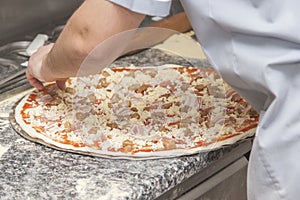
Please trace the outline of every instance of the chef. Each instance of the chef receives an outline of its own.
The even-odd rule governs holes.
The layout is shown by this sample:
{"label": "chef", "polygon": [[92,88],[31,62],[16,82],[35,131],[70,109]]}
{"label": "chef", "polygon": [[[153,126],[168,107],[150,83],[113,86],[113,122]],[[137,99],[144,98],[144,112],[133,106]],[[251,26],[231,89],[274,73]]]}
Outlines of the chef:
{"label": "chef", "polygon": [[[260,114],[260,120],[250,158],[248,174],[248,200],[292,200],[299,199],[300,187],[300,163],[299,159],[300,147],[300,47],[300,1],[292,0],[281,1],[277,0],[182,0],[181,2],[207,57],[222,76],[224,80],[249,101]],[[42,81],[57,81],[58,86],[63,89],[66,78],[75,75],[84,59],[95,46],[115,34],[138,27],[145,15],[164,16],[168,15],[171,2],[167,0],[86,0],[78,10],[73,14],[56,43],[40,48],[30,59],[27,74],[28,79],[32,85],[41,90],[43,89]]]}

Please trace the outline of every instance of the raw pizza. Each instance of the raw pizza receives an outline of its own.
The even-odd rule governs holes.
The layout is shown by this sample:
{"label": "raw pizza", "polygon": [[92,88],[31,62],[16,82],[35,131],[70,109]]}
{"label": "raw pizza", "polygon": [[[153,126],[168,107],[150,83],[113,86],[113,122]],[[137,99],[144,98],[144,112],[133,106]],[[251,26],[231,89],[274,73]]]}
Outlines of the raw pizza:
{"label": "raw pizza", "polygon": [[254,134],[258,121],[258,115],[248,103],[231,88],[211,69],[196,68],[174,65],[166,65],[158,67],[131,67],[108,68],[95,75],[68,79],[65,91],[59,90],[55,84],[49,84],[44,91],[33,91],[22,99],[16,107],[15,118],[18,124],[27,135],[34,140],[50,146],[69,151],[98,156],[147,159],[148,158],[180,156],[219,148],[224,145],[231,144]]}

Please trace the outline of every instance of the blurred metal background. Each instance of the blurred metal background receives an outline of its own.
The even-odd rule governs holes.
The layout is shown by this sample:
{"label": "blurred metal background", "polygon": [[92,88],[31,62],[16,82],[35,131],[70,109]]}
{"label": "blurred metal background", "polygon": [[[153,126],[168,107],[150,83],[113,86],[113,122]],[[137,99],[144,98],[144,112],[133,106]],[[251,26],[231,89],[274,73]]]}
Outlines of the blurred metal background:
{"label": "blurred metal background", "polygon": [[44,27],[57,24],[57,23],[67,19],[73,12],[83,1],[81,0],[0,0],[0,45],[13,41],[19,40],[32,39],[28,36],[36,32],[47,29]]}

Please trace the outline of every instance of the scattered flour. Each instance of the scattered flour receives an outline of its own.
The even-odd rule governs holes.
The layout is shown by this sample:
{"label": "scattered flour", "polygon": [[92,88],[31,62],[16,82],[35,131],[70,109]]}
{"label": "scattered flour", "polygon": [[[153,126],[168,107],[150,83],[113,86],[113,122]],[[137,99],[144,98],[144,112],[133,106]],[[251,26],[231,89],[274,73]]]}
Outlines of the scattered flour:
{"label": "scattered flour", "polygon": [[[94,178],[88,178],[84,179],[80,179],[77,181],[76,190],[77,190],[79,199],[84,199],[91,198],[95,200],[102,200],[119,199],[123,199],[129,196],[130,196],[130,194],[121,190],[118,187],[119,185],[120,184],[111,182],[110,184],[110,188],[107,188],[107,192],[103,190],[104,188],[101,189],[95,185],[95,180],[92,179]],[[101,191],[98,190],[100,189]]]}
{"label": "scattered flour", "polygon": [[6,153],[9,148],[10,147],[5,147],[0,145],[0,157],[5,153]]}

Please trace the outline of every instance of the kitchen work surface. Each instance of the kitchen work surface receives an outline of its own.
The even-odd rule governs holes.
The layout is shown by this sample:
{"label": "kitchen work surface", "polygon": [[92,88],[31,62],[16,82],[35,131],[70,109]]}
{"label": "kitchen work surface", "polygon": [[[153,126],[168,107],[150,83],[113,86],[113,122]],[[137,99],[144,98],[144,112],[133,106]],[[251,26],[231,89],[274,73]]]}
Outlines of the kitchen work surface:
{"label": "kitchen work surface", "polygon": [[0,104],[0,121],[1,125],[0,134],[0,199],[98,199],[154,199],[166,192],[190,177],[192,177],[203,170],[212,166],[217,161],[223,157],[230,154],[241,145],[235,145],[231,147],[212,152],[176,158],[140,161],[117,160],[98,158],[62,152],[28,141],[19,136],[10,126],[8,118],[8,113],[15,99]]}
{"label": "kitchen work surface", "polygon": [[[237,160],[250,151],[251,145],[251,140],[245,140],[229,147],[225,147],[215,151],[174,158],[147,160],[143,161],[119,160],[87,156],[55,150],[27,140],[18,135],[10,125],[9,114],[15,104],[24,94],[24,92],[0,102],[0,199],[101,199],[176,199],[196,186],[204,182],[216,173]],[[187,60],[163,54],[160,50],[150,49],[137,54],[122,58],[113,64],[119,66],[131,64],[140,65],[147,63],[165,64],[166,60],[176,64],[187,64],[205,67],[209,67],[209,63],[205,61],[191,60]]]}

